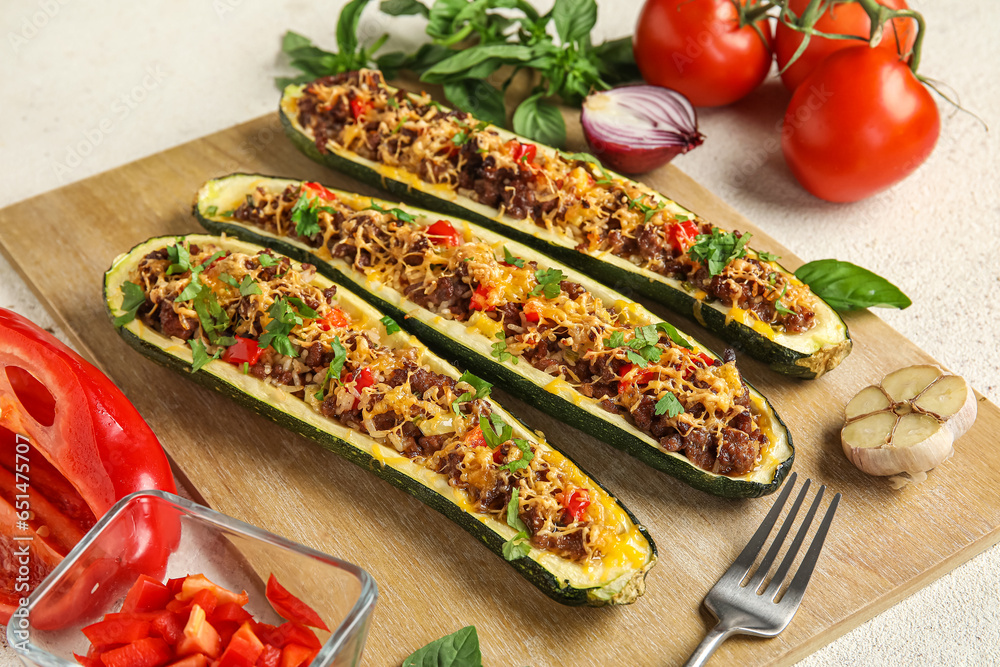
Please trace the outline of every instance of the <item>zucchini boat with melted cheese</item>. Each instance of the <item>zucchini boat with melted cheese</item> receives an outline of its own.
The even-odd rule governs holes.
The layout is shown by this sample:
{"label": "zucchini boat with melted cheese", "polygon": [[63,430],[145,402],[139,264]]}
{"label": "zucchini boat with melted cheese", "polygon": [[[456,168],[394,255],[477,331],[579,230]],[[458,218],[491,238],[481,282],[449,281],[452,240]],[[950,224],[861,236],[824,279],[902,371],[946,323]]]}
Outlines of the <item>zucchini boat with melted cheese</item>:
{"label": "zucchini boat with melted cheese", "polygon": [[644,576],[656,559],[655,545],[630,512],[566,457],[520,423],[489,397],[490,385],[469,373],[462,375],[366,303],[306,266],[254,245],[222,236],[193,235],[150,239],[117,258],[105,277],[106,307],[124,339],[148,357],[181,372],[368,469],[442,513],[480,540],[548,595],[563,604],[629,604],[644,592]]}
{"label": "zucchini boat with melted cheese", "polygon": [[650,188],[602,168],[590,154],[565,154],[485,123],[464,112],[444,109],[425,94],[415,95],[386,86],[379,72],[363,69],[285,88],[280,107],[281,119],[292,142],[312,159],[431,209],[476,222],[533,247],[618,289],[627,287],[695,320],[727,341],[782,373],[812,379],[837,366],[852,348],[847,326],[836,312],[770,256],[747,247],[748,235],[722,230]]}
{"label": "zucchini boat with melted cheese", "polygon": [[529,248],[476,225],[416,209],[308,183],[254,175],[236,174],[206,183],[199,192],[194,214],[209,231],[239,236],[318,266],[319,270],[366,299],[439,352],[556,417],[697,488],[719,496],[754,497],[775,491],[790,469],[793,458],[790,435],[766,399],[744,383],[732,357],[720,360],[703,346],[623,296]]}

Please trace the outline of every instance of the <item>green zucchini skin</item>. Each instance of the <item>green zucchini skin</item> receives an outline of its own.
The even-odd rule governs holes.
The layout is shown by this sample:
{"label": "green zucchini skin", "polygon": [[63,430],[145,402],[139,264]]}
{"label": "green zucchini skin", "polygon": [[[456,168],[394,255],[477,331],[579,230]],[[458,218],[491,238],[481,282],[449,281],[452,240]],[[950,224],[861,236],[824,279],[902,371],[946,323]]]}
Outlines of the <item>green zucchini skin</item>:
{"label": "green zucchini skin", "polygon": [[[161,348],[125,326],[117,329],[119,334],[127,344],[149,359],[225,396],[237,403],[291,431],[310,438],[325,448],[366,470],[419,500],[460,526],[502,559],[503,536],[491,529],[482,521],[432,489],[414,480],[403,472],[383,463],[367,452],[330,432],[297,418],[268,402],[254,397],[245,389],[207,370],[213,361],[197,372],[191,372],[190,362]],[[637,571],[628,583],[612,595],[598,588],[574,588],[533,558],[525,557],[506,562],[551,599],[568,606],[602,606],[610,604],[630,604],[644,592],[644,576],[657,560],[657,548],[651,536],[630,510],[607,493],[628,517],[649,546],[649,561],[641,572]],[[106,273],[103,288],[105,311],[111,320],[122,312],[113,305],[115,297],[110,288],[115,275],[134,264],[151,248],[190,238],[194,241],[222,245],[218,240],[200,234],[187,237],[168,236],[150,239],[139,244],[116,260]],[[503,415],[514,428],[533,433],[523,422],[501,408]],[[597,486],[608,492],[596,479],[573,462],[580,471]],[[494,407],[501,407],[490,399]],[[247,382],[260,382],[249,378]]]}
{"label": "green zucchini skin", "polygon": [[[441,356],[469,370],[554,417],[588,434],[697,489],[716,496],[730,498],[751,498],[767,495],[778,490],[794,463],[794,448],[791,435],[781,418],[769,403],[762,398],[774,422],[773,431],[781,431],[788,444],[790,454],[777,465],[769,482],[730,478],[700,469],[682,456],[662,451],[650,440],[643,440],[612,422],[615,417],[598,409],[591,411],[547,390],[518,371],[517,367],[504,363],[479,351],[416,317],[408,317],[406,311],[369,290],[357,275],[345,274],[336,266],[311,252],[307,246],[287,238],[280,238],[234,220],[204,214],[209,202],[200,198],[192,210],[199,223],[213,234],[223,234],[268,247],[304,263],[314,264],[318,271],[336,283],[349,289],[412,333]],[[532,249],[510,246],[516,256],[540,262],[538,266],[565,269]],[[206,186],[229,179],[270,177],[246,174],[233,174],[209,182]],[[400,205],[407,212],[419,218],[433,215],[428,211]],[[384,208],[394,208],[398,204],[382,200],[373,200]],[[272,179],[282,184],[292,182],[285,179]],[[469,225],[474,233],[481,232],[475,225]]]}
{"label": "green zucchini skin", "polygon": [[[294,86],[288,86],[278,110],[286,135],[299,150],[316,162],[425,208],[476,223],[526,245],[532,246],[560,262],[589,275],[618,291],[633,292],[697,322],[748,355],[766,363],[776,372],[805,379],[814,379],[838,365],[850,352],[852,343],[849,332],[842,318],[826,303],[821,301],[825,317],[837,318],[843,329],[843,338],[808,354],[779,344],[739,321],[727,318],[726,314],[698,300],[691,294],[667,282],[665,277],[639,267],[624,268],[564,245],[549,241],[531,232],[537,229],[533,222],[506,217],[492,217],[392,178],[387,172],[331,152],[321,153],[312,139],[300,130],[286,112],[284,104]],[[524,142],[534,143],[544,150],[553,149],[521,137]],[[610,172],[616,177],[627,180],[624,176]],[[505,135],[518,136],[502,129]]]}

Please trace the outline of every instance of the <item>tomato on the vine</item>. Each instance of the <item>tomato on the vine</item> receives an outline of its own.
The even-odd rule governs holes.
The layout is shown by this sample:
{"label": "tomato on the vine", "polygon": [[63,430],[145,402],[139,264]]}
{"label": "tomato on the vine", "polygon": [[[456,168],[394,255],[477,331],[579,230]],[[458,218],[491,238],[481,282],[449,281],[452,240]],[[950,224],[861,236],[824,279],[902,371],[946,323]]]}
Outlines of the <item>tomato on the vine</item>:
{"label": "tomato on the vine", "polygon": [[[786,65],[799,47],[803,39],[802,33],[778,21],[773,44],[775,55],[783,83],[789,90],[794,91],[815,68],[830,55],[840,50],[861,44],[856,40],[833,39],[817,36],[812,36],[804,52],[785,70]],[[868,40],[871,30],[871,20],[861,4],[850,2],[835,3],[829,5],[813,26],[816,30],[828,34],[853,35]],[[894,54],[906,55],[912,49],[916,35],[916,26],[912,19],[901,17],[892,19],[883,26],[883,38],[875,48],[885,49]],[[810,4],[810,0],[789,0],[788,7],[799,18]],[[893,9],[909,9],[905,0],[875,0],[880,4]]]}
{"label": "tomato on the vine", "polygon": [[[771,27],[765,18],[741,27],[738,10],[732,0],[647,0],[640,15],[634,38],[634,55],[643,79],[651,84],[674,89],[686,96],[694,106],[721,106],[737,101],[755,89],[766,77],[771,65]],[[740,0],[741,6],[747,6],[747,0]]]}
{"label": "tomato on the vine", "polygon": [[838,51],[821,63],[796,90],[786,112],[782,134],[782,147],[785,158],[797,180],[812,194],[828,201],[849,202],[865,198],[902,180],[924,162],[933,149],[940,131],[940,119],[935,100],[907,65],[893,51],[860,45]]}

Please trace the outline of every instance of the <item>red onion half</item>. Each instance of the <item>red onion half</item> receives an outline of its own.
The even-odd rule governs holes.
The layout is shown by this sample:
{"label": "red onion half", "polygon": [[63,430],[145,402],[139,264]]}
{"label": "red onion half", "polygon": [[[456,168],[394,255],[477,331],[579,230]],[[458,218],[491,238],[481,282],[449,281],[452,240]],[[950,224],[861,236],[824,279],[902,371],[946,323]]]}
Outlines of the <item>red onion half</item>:
{"label": "red onion half", "polygon": [[581,116],[584,134],[593,154],[606,166],[621,173],[634,174],[645,172],[667,163],[674,157],[700,145],[705,137],[698,132],[696,113],[690,102],[682,94],[670,89],[649,85],[633,85],[590,94],[583,102]]}

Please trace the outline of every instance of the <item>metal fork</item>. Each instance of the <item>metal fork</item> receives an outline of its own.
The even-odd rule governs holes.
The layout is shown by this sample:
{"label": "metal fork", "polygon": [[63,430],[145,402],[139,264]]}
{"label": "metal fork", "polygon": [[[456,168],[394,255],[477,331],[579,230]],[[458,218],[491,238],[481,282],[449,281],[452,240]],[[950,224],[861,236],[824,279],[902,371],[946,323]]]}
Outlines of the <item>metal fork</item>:
{"label": "metal fork", "polygon": [[840,493],[835,494],[793,579],[778,601],[775,601],[805,538],[826,488],[821,486],[790,546],[766,589],[762,585],[777,556],[810,487],[811,480],[806,480],[775,538],[756,571],[747,583],[743,584],[782,510],[798,476],[793,472],[772,508],[756,532],[730,568],[726,571],[704,599],[704,605],[718,620],[688,660],[686,667],[703,666],[721,643],[733,634],[773,637],[783,631],[796,613],[816,564],[841,497]]}

